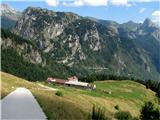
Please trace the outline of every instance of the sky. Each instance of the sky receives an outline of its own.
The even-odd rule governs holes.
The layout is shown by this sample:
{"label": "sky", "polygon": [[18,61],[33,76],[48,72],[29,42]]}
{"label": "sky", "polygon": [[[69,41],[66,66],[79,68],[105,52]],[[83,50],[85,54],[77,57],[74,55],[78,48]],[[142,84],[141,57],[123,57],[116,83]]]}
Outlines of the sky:
{"label": "sky", "polygon": [[76,13],[82,16],[86,16],[93,17],[100,19],[109,20],[113,20],[119,23],[123,23],[131,20],[138,23],[142,22],[147,18],[149,18],[154,22],[160,25],[160,4],[159,0],[1,0],[2,3],[5,3],[16,9],[20,11],[22,11],[28,7],[28,6],[45,8],[55,11],[72,12]]}

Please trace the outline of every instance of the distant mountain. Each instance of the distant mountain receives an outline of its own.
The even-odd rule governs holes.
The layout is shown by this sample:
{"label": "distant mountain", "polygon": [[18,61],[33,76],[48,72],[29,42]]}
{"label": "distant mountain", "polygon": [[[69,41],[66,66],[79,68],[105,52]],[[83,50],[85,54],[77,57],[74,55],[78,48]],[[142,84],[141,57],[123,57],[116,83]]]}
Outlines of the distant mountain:
{"label": "distant mountain", "polygon": [[91,17],[85,17],[91,20],[99,23],[107,27],[121,28],[125,29],[129,31],[135,31],[140,25],[140,23],[136,23],[132,21],[129,21],[125,23],[121,24],[118,23],[114,21],[110,20],[104,20],[98,19]]}
{"label": "distant mountain", "polygon": [[146,18],[146,19],[142,25],[137,29],[137,35],[144,35],[151,34],[154,38],[160,42],[160,28],[155,24],[148,18]]}
{"label": "distant mountain", "polygon": [[7,29],[14,27],[17,21],[21,15],[21,13],[13,8],[12,8],[6,4],[2,4],[0,5],[1,15],[1,26],[2,28]]}
{"label": "distant mountain", "polygon": [[136,23],[132,21],[128,21],[128,22],[121,24],[120,23],[120,27],[129,31],[136,31],[137,29],[141,24],[140,23]]}
{"label": "distant mountain", "polygon": [[[65,71],[66,74],[63,76],[74,74],[74,75],[83,76],[94,73],[101,74],[111,74],[123,76],[134,77],[138,79],[152,79],[159,80],[160,74],[160,64],[159,51],[160,45],[159,38],[160,34],[159,29],[160,28],[155,25],[147,18],[142,25],[131,21],[123,24],[119,24],[113,21],[98,20],[79,16],[79,15],[72,13],[60,12],[56,12],[45,9],[39,8],[29,7],[23,11],[22,16],[18,20],[15,27],[12,30],[13,33],[24,38],[36,47],[39,51],[40,55],[33,53],[34,61],[26,56],[22,56],[24,60],[31,62],[29,63],[37,64],[43,66],[51,66],[48,60],[61,65],[66,66]],[[19,47],[11,47],[6,44],[2,44],[4,49],[8,48],[15,49],[18,54],[21,53]],[[6,42],[7,36],[1,39]],[[28,47],[24,47],[25,51],[29,51]],[[47,68],[52,70],[52,67]],[[52,76],[52,72],[50,75]]]}
{"label": "distant mountain", "polygon": [[105,26],[113,26],[118,27],[120,24],[114,21],[110,20],[105,20],[99,19],[92,17],[85,17],[91,20],[99,23]]}

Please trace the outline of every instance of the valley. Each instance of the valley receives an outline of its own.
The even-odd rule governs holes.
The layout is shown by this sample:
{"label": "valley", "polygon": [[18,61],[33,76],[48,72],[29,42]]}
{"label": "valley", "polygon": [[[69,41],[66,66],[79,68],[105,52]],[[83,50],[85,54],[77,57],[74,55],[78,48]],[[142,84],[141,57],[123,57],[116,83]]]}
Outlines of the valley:
{"label": "valley", "polygon": [[[50,120],[149,120],[160,120],[160,27],[156,21],[155,16],[159,15],[160,11],[155,11],[149,16],[142,12],[149,12],[149,9],[135,7],[143,4],[128,0],[127,6],[119,7],[120,3],[115,6],[113,0],[93,0],[95,1],[108,3],[97,7],[97,4],[91,4],[91,0],[74,0],[69,2],[65,0],[58,1],[54,0],[42,1],[35,2],[23,2],[23,6],[19,1],[9,2],[3,1],[0,6],[1,12],[1,43],[1,68],[0,72],[1,80],[1,101],[6,100],[7,102],[3,102],[5,106],[3,109],[6,113],[1,116],[9,114],[17,117],[28,118],[32,116]],[[94,10],[99,11],[101,8],[100,17],[85,16],[83,13],[86,9],[85,13],[89,15],[93,13],[97,14]],[[130,16],[127,12],[134,8],[137,17]],[[19,112],[10,110],[9,108],[16,108],[16,104]],[[81,6],[71,6],[78,2]],[[114,9],[107,14],[105,13],[113,7]],[[148,1],[148,4],[142,3],[149,6],[151,1]],[[129,6],[132,2],[136,6]],[[107,19],[103,19],[104,13]],[[31,107],[31,103],[36,106]],[[26,110],[21,112],[21,108]],[[37,116],[33,114],[36,111]],[[103,8],[108,6],[109,9]],[[91,13],[87,12],[92,9]],[[125,18],[121,17],[125,14]],[[10,6],[9,3],[15,7]],[[123,11],[116,11],[119,9]],[[141,18],[140,22],[137,21]],[[52,2],[54,2],[54,8]],[[117,14],[115,16],[111,14]],[[23,104],[29,104],[28,106]],[[70,5],[69,7],[65,5]],[[79,10],[83,12],[78,12]],[[11,117],[10,119],[15,119]]]}

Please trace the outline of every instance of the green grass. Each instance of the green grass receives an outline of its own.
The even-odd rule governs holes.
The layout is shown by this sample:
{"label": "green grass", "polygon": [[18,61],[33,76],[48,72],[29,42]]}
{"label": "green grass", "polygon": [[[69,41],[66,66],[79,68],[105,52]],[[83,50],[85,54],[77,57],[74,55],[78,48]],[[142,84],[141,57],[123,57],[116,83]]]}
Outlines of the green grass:
{"label": "green grass", "polygon": [[145,86],[142,85],[138,83],[131,81],[107,81],[105,82],[96,82],[95,84],[97,85],[97,89],[100,90],[107,90],[112,92],[112,94],[111,95],[107,95],[107,96],[117,98],[122,98],[126,100],[130,100],[137,99],[141,101],[145,101],[145,99],[149,97],[146,96],[152,96],[151,98],[152,100],[153,96],[154,93],[148,90],[146,90]]}
{"label": "green grass", "polygon": [[59,119],[57,120],[68,119],[72,120],[79,119],[86,119],[88,118],[88,114],[85,110],[81,108],[82,107],[77,105],[79,104],[74,103],[68,99],[63,96],[57,96],[54,91],[48,91],[41,89],[41,88],[38,84],[34,82],[30,82],[15,76],[2,72],[1,73],[1,85],[2,83],[1,90],[1,99],[9,94],[9,93],[13,91],[18,87],[25,87],[29,89],[33,94],[38,101],[41,106],[43,110],[46,114],[48,118],[48,119],[52,120],[55,119],[53,120]]}
{"label": "green grass", "polygon": [[[147,88],[143,85],[136,82],[131,81],[127,80],[121,81],[115,81],[110,80],[106,81],[98,81],[94,83],[97,87],[98,88],[94,91],[79,89],[63,86],[51,85],[47,85],[54,88],[57,88],[62,91],[66,98],[70,99],[73,101],[78,101],[78,103],[84,104],[85,105],[89,107],[93,104],[95,103],[104,107],[105,107],[110,116],[112,117],[112,116],[116,111],[114,107],[116,106],[114,105],[118,105],[120,110],[126,110],[130,112],[135,117],[139,115],[139,111],[144,103],[144,102],[148,101],[152,101],[158,106],[157,98],[156,97],[154,92],[149,89],[145,89]],[[108,94],[103,91],[111,91],[111,94]],[[81,101],[81,99],[79,99],[79,97],[83,98],[84,102]],[[46,85],[48,84],[44,83],[42,83]],[[87,104],[84,103],[86,102]],[[74,95],[74,99],[73,97]]]}
{"label": "green grass", "polygon": [[[112,80],[106,81],[98,81],[94,83],[97,87],[98,88],[94,91],[86,90],[82,89],[78,89],[70,87],[54,85],[48,84],[44,82],[40,83],[51,87],[56,88],[60,91],[62,92],[63,96],[59,96],[55,95],[56,91],[50,91],[42,90],[38,85],[37,83],[29,82],[25,80],[12,75],[1,72],[2,82],[2,89],[1,87],[2,97],[3,97],[10,93],[12,91],[17,87],[26,87],[31,90],[33,94],[36,98],[40,104],[47,116],[50,120],[54,119],[63,120],[84,120],[89,119],[88,117],[91,111],[92,111],[93,103],[102,107],[106,110],[105,113],[107,117],[112,118],[114,117],[114,115],[118,110],[115,109],[115,105],[119,106],[119,110],[122,111],[128,111],[132,114],[131,115],[135,117],[139,116],[141,107],[144,103],[146,101],[151,101],[155,103],[158,107],[158,104],[157,99],[154,92],[150,90],[145,88],[146,87],[138,83],[131,81],[110,81]],[[111,91],[111,94],[107,94],[105,91]]]}

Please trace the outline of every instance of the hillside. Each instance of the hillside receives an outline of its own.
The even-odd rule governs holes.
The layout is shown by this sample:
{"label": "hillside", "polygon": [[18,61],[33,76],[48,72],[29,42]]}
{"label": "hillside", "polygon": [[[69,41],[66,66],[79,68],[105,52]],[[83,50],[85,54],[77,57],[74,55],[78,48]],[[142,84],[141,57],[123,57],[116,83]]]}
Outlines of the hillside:
{"label": "hillside", "polygon": [[[2,86],[1,90],[2,96],[3,97],[18,87],[25,87],[31,90],[33,94],[36,98],[40,104],[49,119],[74,119],[72,120],[79,119],[88,119],[89,111],[90,113],[93,105],[94,104],[96,104],[101,106],[105,108],[106,112],[106,116],[112,118],[114,117],[114,113],[118,111],[114,108],[117,104],[119,106],[120,110],[129,111],[132,115],[133,116],[137,116],[139,115],[139,111],[141,107],[145,101],[152,101],[154,102],[156,106],[158,106],[157,99],[154,92],[150,90],[145,88],[146,87],[138,83],[127,80],[128,81],[113,81],[109,80],[105,81],[99,81],[94,83],[98,86],[97,87],[96,91],[83,90],[74,88],[51,85],[47,85],[49,84],[43,82],[42,84],[55,88],[56,88],[63,93],[63,96],[57,96],[55,95],[55,91],[50,91],[42,89],[41,88],[36,82],[30,82],[20,78],[7,73],[1,72]],[[103,91],[111,91],[111,94],[108,94]]]}
{"label": "hillside", "polygon": [[[51,76],[66,77],[71,75],[75,75],[80,77],[89,75],[94,74],[111,74],[120,76],[133,77],[137,79],[147,80],[145,79],[159,80],[160,73],[159,60],[160,62],[159,51],[160,46],[159,41],[160,31],[159,27],[154,24],[151,20],[147,18],[142,24],[137,24],[132,21],[122,24],[118,24],[117,22],[104,20],[97,20],[89,18],[83,17],[74,13],[68,12],[58,12],[38,7],[28,7],[19,15],[22,16],[18,19],[16,14],[12,14],[13,17],[14,15],[17,19],[15,27],[9,30],[13,33],[7,33],[4,29],[1,34],[7,34],[2,37],[3,44],[1,45],[3,49],[2,52],[2,61],[5,65],[2,66],[2,71],[11,73],[33,81],[35,77],[29,73],[27,69],[32,69],[32,65],[39,73],[44,73],[45,70],[47,74],[43,76],[39,79],[45,80],[47,76]],[[27,68],[23,69],[24,67],[22,63],[17,70],[18,71],[12,69],[17,64],[19,64],[19,62],[15,60],[6,60],[3,56],[7,57],[11,56],[8,54],[12,54],[12,56],[16,56],[21,57],[22,61],[27,62]],[[4,9],[3,15],[8,15],[7,11],[11,12],[11,10],[7,5]],[[12,66],[12,68],[8,68],[7,66]],[[5,51],[13,51],[12,53]],[[63,68],[64,72],[60,72]],[[14,43],[13,45],[9,43]]]}

